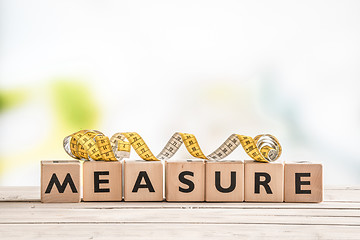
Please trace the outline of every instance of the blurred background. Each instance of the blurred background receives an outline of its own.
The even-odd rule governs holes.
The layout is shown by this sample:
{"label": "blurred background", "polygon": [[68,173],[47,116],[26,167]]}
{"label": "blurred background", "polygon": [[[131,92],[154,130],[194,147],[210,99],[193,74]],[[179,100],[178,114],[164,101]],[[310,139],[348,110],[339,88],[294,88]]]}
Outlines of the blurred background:
{"label": "blurred background", "polygon": [[[179,131],[195,134],[205,154],[212,152],[232,133],[254,136],[263,133],[273,134],[279,139],[283,147],[282,161],[300,161],[305,160],[324,163],[325,185],[360,185],[360,152],[358,137],[360,129],[360,1],[247,1],[209,1],[201,0],[179,1],[38,1],[0,0],[0,185],[40,185],[40,160],[70,159],[62,148],[63,137],[81,129],[98,129],[108,136],[121,131],[135,131],[140,133],[155,154],[159,153],[174,132]],[[228,159],[249,159],[244,151],[238,148]],[[174,158],[189,158],[189,154],[182,148]],[[132,158],[140,158],[132,151]]]}

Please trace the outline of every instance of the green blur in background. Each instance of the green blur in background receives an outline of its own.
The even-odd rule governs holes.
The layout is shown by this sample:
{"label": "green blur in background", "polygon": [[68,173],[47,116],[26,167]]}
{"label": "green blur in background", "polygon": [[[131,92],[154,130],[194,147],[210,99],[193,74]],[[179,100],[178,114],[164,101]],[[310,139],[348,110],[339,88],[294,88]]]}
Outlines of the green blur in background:
{"label": "green blur in background", "polygon": [[[26,146],[18,148],[15,152],[12,151],[8,154],[0,153],[0,177],[6,173],[11,172],[16,172],[17,168],[33,164],[37,164],[39,160],[35,157],[30,156],[43,156],[51,152],[58,152],[57,150],[62,148],[58,140],[64,137],[64,134],[69,134],[84,128],[93,129],[97,128],[101,116],[98,105],[95,100],[93,95],[89,88],[83,81],[71,78],[50,80],[50,84],[45,84],[42,86],[23,87],[19,89],[3,90],[0,93],[0,118],[6,115],[17,115],[17,112],[27,112],[26,108],[32,108],[32,105],[28,106],[34,99],[38,99],[36,104],[41,103],[45,103],[46,109],[45,114],[50,118],[54,119],[51,124],[51,130],[42,140],[35,137],[26,140],[33,142],[32,149],[27,149]],[[16,145],[19,138],[26,138],[26,131],[16,137],[13,144]],[[33,122],[26,122],[26,119],[24,123],[30,127],[42,127]],[[49,158],[59,156],[63,155],[58,153]]]}
{"label": "green blur in background", "polygon": [[[214,1],[196,0],[185,2],[155,0],[91,2],[87,1],[0,0],[0,185],[40,185],[40,160],[62,160],[70,158],[63,149],[63,137],[82,129],[96,129],[109,136],[117,132],[136,131],[143,137],[154,154],[159,153],[174,132],[179,131],[195,134],[204,153],[209,153],[221,145],[226,138],[234,133],[253,136],[267,132],[277,137],[284,149],[280,161],[310,161],[324,163],[324,185],[360,185],[360,150],[357,137],[360,132],[360,44],[360,0],[326,2],[315,0],[308,4],[280,0],[268,1]],[[228,159],[243,160],[248,156],[238,148]],[[174,158],[191,158],[182,147]],[[137,155],[132,153],[130,158],[137,159]]]}

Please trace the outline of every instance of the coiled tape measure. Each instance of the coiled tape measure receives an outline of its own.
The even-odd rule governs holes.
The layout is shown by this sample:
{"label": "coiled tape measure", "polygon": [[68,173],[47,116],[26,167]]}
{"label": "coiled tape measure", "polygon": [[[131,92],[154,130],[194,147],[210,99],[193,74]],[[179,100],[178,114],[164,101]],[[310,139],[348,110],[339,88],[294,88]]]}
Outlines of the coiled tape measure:
{"label": "coiled tape measure", "polygon": [[135,151],[143,160],[150,161],[166,160],[170,158],[176,153],[183,143],[190,154],[196,158],[212,161],[218,161],[224,158],[233,152],[237,147],[241,145],[247,154],[256,161],[263,162],[271,162],[275,161],[280,157],[282,150],[280,143],[274,136],[267,134],[258,135],[254,138],[242,135],[232,134],[222,145],[209,155],[205,156],[200,147],[194,135],[192,134],[176,132],[170,139],[160,153],[155,157],[140,135],[135,132],[116,133],[110,139],[102,133],[96,130],[81,130],[64,138],[63,145],[66,152],[72,157],[77,159],[88,160],[119,161],[125,158],[129,158],[131,145]]}

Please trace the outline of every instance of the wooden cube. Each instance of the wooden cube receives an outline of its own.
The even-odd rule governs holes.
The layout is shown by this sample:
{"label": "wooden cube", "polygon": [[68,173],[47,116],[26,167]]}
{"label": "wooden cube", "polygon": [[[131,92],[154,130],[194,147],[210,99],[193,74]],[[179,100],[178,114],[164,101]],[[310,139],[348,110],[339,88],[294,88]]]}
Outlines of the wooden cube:
{"label": "wooden cube", "polygon": [[265,163],[253,161],[245,161],[245,202],[283,202],[284,188],[284,166],[282,162]]}
{"label": "wooden cube", "polygon": [[117,161],[86,161],[83,165],[83,201],[122,201],[122,163]]}
{"label": "wooden cube", "polygon": [[165,164],[165,183],[166,193],[165,191],[167,201],[188,201],[192,202],[205,200],[205,165],[204,161],[200,160],[181,160],[179,161],[167,161]]}
{"label": "wooden cube", "polygon": [[163,201],[163,165],[161,161],[126,160],[124,164],[124,201]]}
{"label": "wooden cube", "polygon": [[244,202],[244,166],[243,162],[239,161],[231,161],[211,162],[209,161],[205,163],[206,169],[206,183],[205,200],[208,202]]}
{"label": "wooden cube", "polygon": [[284,188],[285,202],[323,202],[323,169],[321,164],[303,163],[285,163],[285,183]]}
{"label": "wooden cube", "polygon": [[41,161],[41,202],[47,203],[54,202],[59,202],[63,203],[70,202],[81,202],[80,189],[80,171],[81,165],[79,161],[75,160],[71,160],[69,161]]}

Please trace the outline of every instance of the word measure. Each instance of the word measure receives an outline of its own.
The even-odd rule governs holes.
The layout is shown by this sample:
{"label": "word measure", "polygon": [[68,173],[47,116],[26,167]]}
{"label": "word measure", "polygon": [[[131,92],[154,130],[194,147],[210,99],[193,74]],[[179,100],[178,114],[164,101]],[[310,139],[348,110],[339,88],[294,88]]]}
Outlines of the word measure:
{"label": "word measure", "polygon": [[269,202],[321,202],[323,193],[322,165],[313,163],[283,163],[279,162],[263,163],[252,160],[244,161],[207,161],[198,159],[193,160],[155,161],[134,160],[116,161],[83,161],[78,160],[60,161],[41,161],[41,202],[81,202],[81,189],[83,193],[82,201],[163,201],[165,196],[165,201],[186,202]]}
{"label": "word measure", "polygon": [[[156,156],[152,153],[146,143],[138,133],[132,132],[116,133],[110,139],[97,130],[81,130],[64,138],[63,145],[66,152],[72,157],[79,160],[61,161],[41,161],[41,202],[81,202],[81,187],[83,191],[83,201],[164,201],[164,196],[166,201],[195,202],[207,201],[214,202],[321,202],[323,193],[322,164],[304,163],[288,163],[276,162],[282,152],[281,145],[275,137],[269,134],[258,135],[254,138],[233,133],[218,149],[206,156],[202,151],[194,134],[175,132],[161,152]],[[222,160],[229,155],[240,145],[253,160],[244,161]],[[195,159],[191,160],[170,160],[184,143],[187,150]],[[122,160],[130,157],[131,146],[142,160]]]}

